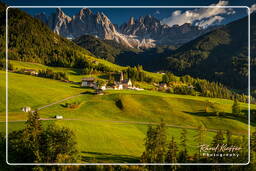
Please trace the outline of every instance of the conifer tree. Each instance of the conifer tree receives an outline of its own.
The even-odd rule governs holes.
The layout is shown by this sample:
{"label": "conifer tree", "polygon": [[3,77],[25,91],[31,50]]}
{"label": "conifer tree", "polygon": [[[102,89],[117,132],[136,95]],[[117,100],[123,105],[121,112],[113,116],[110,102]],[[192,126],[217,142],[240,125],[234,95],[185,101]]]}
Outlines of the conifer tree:
{"label": "conifer tree", "polygon": [[248,155],[248,139],[244,134],[242,137],[242,141],[241,145],[242,149],[241,153],[241,157],[240,157],[242,162],[243,162],[247,161]]}
{"label": "conifer tree", "polygon": [[256,131],[252,133],[251,138],[251,149],[252,151],[256,152]]}
{"label": "conifer tree", "polygon": [[144,163],[163,163],[165,162],[166,146],[166,129],[165,125],[163,121],[161,121],[161,123],[155,128],[154,128],[151,126],[149,126],[145,140],[145,150],[142,155],[141,157],[141,161]]}
{"label": "conifer tree", "polygon": [[185,163],[187,160],[187,130],[185,129],[183,129],[181,133],[180,139],[180,143],[181,149],[179,154],[178,161],[181,163]]}
{"label": "conifer tree", "polygon": [[[168,150],[166,156],[166,163],[177,163],[177,155],[178,149],[177,145],[173,136],[172,137],[172,138],[168,146]],[[177,170],[177,165],[172,165],[171,167],[170,165],[170,170],[174,171]]]}
{"label": "conifer tree", "polygon": [[155,145],[156,133],[155,129],[151,126],[149,126],[147,132],[147,134],[145,140],[145,150],[142,155],[141,158],[141,162],[144,163],[152,163],[154,159],[154,153]]}
{"label": "conifer tree", "polygon": [[226,141],[228,146],[230,146],[232,143],[232,134],[229,129],[228,131],[227,129],[226,134]]}
{"label": "conifer tree", "polygon": [[217,144],[222,145],[224,142],[224,138],[222,130],[218,130],[217,133],[213,139],[212,145],[215,146],[219,145]]}
{"label": "conifer tree", "polygon": [[34,155],[34,162],[40,162],[40,138],[42,131],[42,127],[39,115],[37,111],[33,111],[28,113],[28,119],[26,122],[26,126],[23,132],[23,135],[24,145],[28,147],[27,148],[31,149]]}
{"label": "conifer tree", "polygon": [[238,115],[239,115],[241,111],[240,106],[237,99],[235,99],[232,107],[232,113]]}
{"label": "conifer tree", "polygon": [[205,138],[207,134],[207,130],[204,125],[200,125],[198,128],[198,133],[195,137],[195,140],[198,144],[198,160],[200,156],[200,146],[205,143]]}
{"label": "conifer tree", "polygon": [[155,153],[156,157],[155,161],[158,163],[164,163],[165,161],[166,148],[167,144],[166,128],[165,124],[162,119],[160,123],[157,127],[156,130],[156,146]]}

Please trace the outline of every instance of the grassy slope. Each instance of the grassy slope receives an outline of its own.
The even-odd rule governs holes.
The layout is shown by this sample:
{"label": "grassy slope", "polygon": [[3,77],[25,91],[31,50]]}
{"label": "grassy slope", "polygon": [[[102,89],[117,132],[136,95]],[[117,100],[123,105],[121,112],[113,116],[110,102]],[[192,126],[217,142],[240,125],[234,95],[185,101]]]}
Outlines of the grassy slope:
{"label": "grassy slope", "polygon": [[[29,106],[35,109],[36,108],[62,99],[70,96],[78,94],[84,91],[83,89],[78,89],[79,85],[71,84],[66,84],[59,81],[31,76],[21,74],[9,73],[8,80],[8,92],[9,112],[19,112],[21,108],[25,106]],[[1,94],[4,94],[5,86],[5,80],[2,78],[5,78],[5,72],[0,71],[1,83],[0,81]],[[4,112],[4,103],[0,103],[0,112]],[[1,96],[1,102],[5,101],[5,96]]]}
{"label": "grassy slope", "polygon": [[[59,120],[56,124],[69,127],[76,132],[79,148],[82,152],[83,160],[87,161],[93,158],[97,158],[101,161],[128,162],[134,162],[139,157],[143,150],[143,140],[148,126],[135,123],[115,123],[110,121],[142,121],[159,122],[162,117],[169,124],[177,125],[185,127],[196,127],[203,123],[207,128],[218,129],[229,129],[236,133],[246,133],[247,125],[241,121],[231,118],[208,116],[203,116],[200,112],[205,108],[205,104],[209,101],[215,104],[220,111],[231,112],[231,106],[233,102],[229,100],[190,96],[178,95],[148,91],[140,91],[124,90],[122,91],[107,91],[107,94],[103,96],[88,94],[69,100],[71,102],[81,102],[80,107],[72,110],[62,107],[62,103],[44,109],[40,111],[41,117],[46,118],[52,117],[57,114],[63,115],[65,119],[78,119],[76,120]],[[13,73],[9,73],[9,120],[19,120],[26,119],[26,114],[20,111],[20,107],[27,105],[34,107],[42,106],[60,99],[85,91],[86,89],[75,88],[75,85],[54,80],[47,79]],[[188,143],[190,152],[195,151],[196,147],[194,136],[198,133],[194,130],[188,129],[188,136],[190,141]],[[174,136],[178,142],[181,129],[177,128],[168,128],[168,136]],[[9,130],[15,130],[21,128],[24,122],[9,123]],[[5,86],[4,81],[4,73],[2,70],[0,73],[1,83],[0,81],[1,94],[3,94]],[[123,109],[118,108],[115,101],[120,98],[124,105]],[[208,132],[207,142],[210,142],[214,133]],[[3,130],[5,123],[0,123],[0,129]],[[4,102],[4,97],[1,95],[1,102]],[[242,104],[243,109],[246,109],[246,104]],[[4,108],[4,103],[1,103],[1,109]],[[0,112],[4,115],[4,109]],[[5,118],[1,115],[1,121]]]}

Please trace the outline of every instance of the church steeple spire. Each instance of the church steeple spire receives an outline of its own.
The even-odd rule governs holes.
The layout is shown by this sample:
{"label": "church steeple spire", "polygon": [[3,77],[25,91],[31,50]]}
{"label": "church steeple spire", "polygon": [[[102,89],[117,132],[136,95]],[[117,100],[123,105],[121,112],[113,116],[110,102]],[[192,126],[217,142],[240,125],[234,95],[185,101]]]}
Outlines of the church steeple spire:
{"label": "church steeple spire", "polygon": [[120,77],[120,81],[121,83],[124,79],[123,76],[123,72],[121,70]]}

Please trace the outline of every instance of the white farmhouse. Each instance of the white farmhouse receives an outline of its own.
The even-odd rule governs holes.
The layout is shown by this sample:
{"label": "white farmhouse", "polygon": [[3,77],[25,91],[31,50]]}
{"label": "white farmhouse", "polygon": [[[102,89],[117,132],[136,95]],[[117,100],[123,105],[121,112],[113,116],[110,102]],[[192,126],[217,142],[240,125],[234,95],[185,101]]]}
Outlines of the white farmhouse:
{"label": "white farmhouse", "polygon": [[30,112],[31,110],[31,108],[26,106],[27,107],[23,107],[22,110],[24,112]]}
{"label": "white farmhouse", "polygon": [[56,115],[55,118],[58,119],[63,119],[63,116],[59,115]]}
{"label": "white farmhouse", "polygon": [[81,87],[89,87],[94,88],[96,86],[95,79],[96,78],[90,77],[86,78],[83,78],[81,83]]}

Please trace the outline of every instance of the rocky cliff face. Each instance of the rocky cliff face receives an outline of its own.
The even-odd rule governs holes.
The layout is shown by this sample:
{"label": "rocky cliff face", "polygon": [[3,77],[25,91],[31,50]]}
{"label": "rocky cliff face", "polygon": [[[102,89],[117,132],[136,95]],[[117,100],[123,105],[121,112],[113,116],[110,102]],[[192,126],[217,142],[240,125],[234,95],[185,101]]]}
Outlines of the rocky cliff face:
{"label": "rocky cliff face", "polygon": [[65,37],[70,38],[75,38],[79,37],[83,35],[93,35],[99,38],[106,40],[113,40],[125,46],[135,48],[145,48],[154,47],[155,45],[152,40],[145,39],[139,40],[134,37],[135,36],[124,35],[120,33],[116,30],[116,25],[112,24],[108,17],[103,13],[99,13],[94,14],[90,9],[84,8],[86,9],[81,9],[79,13],[71,18],[64,13],[61,9],[57,9],[55,13],[48,17],[42,13],[34,16],[39,19],[45,23],[56,33]]}
{"label": "rocky cliff face", "polygon": [[123,24],[119,27],[111,23],[108,17],[103,13],[99,12],[95,14],[89,9],[85,8],[80,10],[80,12],[72,17],[67,16],[61,9],[57,9],[56,12],[49,16],[49,17],[42,13],[34,16],[39,19],[45,23],[56,33],[65,37],[74,39],[83,35],[93,35],[101,39],[106,40],[113,40],[125,46],[135,48],[149,48],[153,47],[158,44],[163,45],[177,45],[185,43],[204,33],[206,30],[200,30],[198,27],[187,24],[180,26],[176,26],[170,27],[162,23],[154,17],[149,15],[138,18],[140,19],[135,19],[132,16],[129,21]]}
{"label": "rocky cliff face", "polygon": [[183,44],[193,39],[206,32],[207,30],[200,29],[200,28],[196,26],[192,26],[191,24],[186,24],[179,26],[177,25],[170,27],[168,25],[162,24],[159,20],[152,16],[148,15],[135,20],[132,16],[130,19],[127,23],[122,24],[119,28],[119,32],[123,34],[137,36],[138,39],[149,38],[155,40],[156,44],[169,45],[176,45]]}

